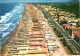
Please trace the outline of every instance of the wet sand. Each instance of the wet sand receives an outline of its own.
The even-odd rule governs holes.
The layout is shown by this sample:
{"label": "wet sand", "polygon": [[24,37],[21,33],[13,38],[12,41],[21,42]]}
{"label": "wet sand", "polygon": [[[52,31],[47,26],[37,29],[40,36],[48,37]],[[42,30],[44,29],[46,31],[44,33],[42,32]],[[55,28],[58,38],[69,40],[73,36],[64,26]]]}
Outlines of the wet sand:
{"label": "wet sand", "polygon": [[17,27],[15,31],[9,39],[4,45],[2,48],[1,52],[1,56],[7,56],[8,50],[7,46],[10,44],[13,39],[14,37],[15,39],[16,34],[19,29],[21,22],[23,18],[27,18],[26,13],[26,5],[24,3],[24,10],[25,8],[22,19],[19,21],[19,25]]}

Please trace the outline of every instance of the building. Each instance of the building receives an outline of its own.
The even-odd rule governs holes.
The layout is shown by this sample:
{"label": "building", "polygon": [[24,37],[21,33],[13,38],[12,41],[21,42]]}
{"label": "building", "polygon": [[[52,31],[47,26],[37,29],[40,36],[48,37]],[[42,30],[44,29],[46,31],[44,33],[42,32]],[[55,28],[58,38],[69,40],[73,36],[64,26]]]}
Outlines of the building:
{"label": "building", "polygon": [[74,33],[74,40],[80,44],[80,32],[78,33]]}
{"label": "building", "polygon": [[63,24],[63,27],[66,32],[73,38],[74,38],[74,33],[76,33],[80,32],[80,27],[74,27],[69,24]]}

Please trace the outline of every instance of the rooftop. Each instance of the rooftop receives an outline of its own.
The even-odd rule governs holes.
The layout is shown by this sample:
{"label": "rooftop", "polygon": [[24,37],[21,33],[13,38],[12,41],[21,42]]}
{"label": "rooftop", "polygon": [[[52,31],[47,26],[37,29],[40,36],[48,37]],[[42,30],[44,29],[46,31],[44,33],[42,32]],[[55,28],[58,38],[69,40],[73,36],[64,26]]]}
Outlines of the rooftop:
{"label": "rooftop", "polygon": [[48,52],[47,48],[42,49],[44,50],[39,51],[35,50],[36,51],[28,51],[28,53],[33,53],[37,54],[38,52],[38,54],[43,53],[47,53]]}
{"label": "rooftop", "polygon": [[39,38],[35,39],[34,37],[34,39],[30,38],[30,41],[44,41],[46,39],[42,38]]}
{"label": "rooftop", "polygon": [[31,46],[44,46],[42,47],[46,48],[46,44],[42,43],[44,44],[28,44]]}
{"label": "rooftop", "polygon": [[76,19],[80,19],[80,18],[76,18]]}
{"label": "rooftop", "polygon": [[74,33],[76,36],[80,38],[80,32],[78,33]]}
{"label": "rooftop", "polygon": [[73,27],[68,24],[64,24],[62,25],[70,29],[75,30],[80,30],[80,27]]}
{"label": "rooftop", "polygon": [[65,13],[59,13],[60,17],[61,16],[63,15],[64,17]]}

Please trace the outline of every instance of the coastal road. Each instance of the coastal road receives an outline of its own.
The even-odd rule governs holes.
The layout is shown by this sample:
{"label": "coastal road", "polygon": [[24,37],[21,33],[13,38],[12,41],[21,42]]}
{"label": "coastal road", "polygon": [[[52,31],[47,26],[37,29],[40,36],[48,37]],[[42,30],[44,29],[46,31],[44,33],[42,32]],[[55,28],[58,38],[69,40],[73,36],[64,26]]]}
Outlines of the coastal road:
{"label": "coastal road", "polygon": [[61,33],[65,36],[65,38],[71,45],[79,54],[80,52],[80,46],[68,35],[59,25],[59,24],[54,21],[47,12],[45,12],[41,7],[41,10],[49,19],[56,27],[57,28],[59,29]]}

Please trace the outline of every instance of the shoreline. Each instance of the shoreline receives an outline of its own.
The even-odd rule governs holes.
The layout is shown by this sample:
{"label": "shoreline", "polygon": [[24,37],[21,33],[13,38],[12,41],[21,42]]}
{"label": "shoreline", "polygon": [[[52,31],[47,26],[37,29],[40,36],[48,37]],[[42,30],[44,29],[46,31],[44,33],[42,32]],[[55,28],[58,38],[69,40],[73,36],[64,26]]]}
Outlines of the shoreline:
{"label": "shoreline", "polygon": [[[21,21],[20,19],[19,24],[16,28],[15,31],[12,35],[6,42],[2,48],[1,51],[1,56],[6,56],[4,55],[7,50],[7,45],[9,45],[10,44],[12,40],[15,36],[19,28],[20,24],[20,20]],[[5,52],[4,53],[4,51],[5,51]]]}
{"label": "shoreline", "polygon": [[[10,24],[9,24],[9,27],[7,28],[4,31],[1,31],[1,32],[5,33],[5,31],[10,30],[9,32],[9,34],[5,34],[5,35],[4,34],[0,34],[6,36],[3,38],[3,40],[1,38],[0,41],[3,41],[3,44],[1,45],[1,49],[0,50],[1,51],[2,48],[5,44],[15,32],[19,24],[21,19],[21,20],[24,14],[24,4],[22,3],[18,5],[16,5],[15,7],[13,7],[13,9],[11,9],[12,11],[9,12],[6,12],[6,14],[5,15],[1,15],[5,17],[6,14],[10,13],[11,14],[10,12],[12,12],[12,15],[14,15],[13,13],[13,11],[16,11],[14,8],[16,8],[16,6],[19,6],[20,8],[17,8],[22,10],[19,10],[19,15],[20,17],[19,17],[15,20],[16,22],[15,23],[14,22],[13,23],[11,22],[13,24],[12,26],[10,27]],[[10,21],[13,21],[10,19],[10,20],[8,20],[10,22]],[[5,38],[7,36],[7,41]],[[13,16],[11,16],[14,19]],[[15,15],[17,15],[16,13]],[[13,25],[15,25],[15,26],[13,26]],[[4,43],[5,40],[5,43]],[[5,25],[3,24],[3,25]],[[14,27],[12,28],[12,27]],[[22,5],[22,6],[21,5]],[[21,7],[20,6],[21,6]],[[21,9],[22,8],[22,9]],[[15,12],[14,12],[15,13]],[[8,15],[9,16],[9,15]],[[10,18],[10,17],[9,17]],[[16,17],[15,17],[16,18]],[[17,20],[17,21],[16,20]],[[6,22],[7,22],[7,21]],[[11,30],[10,30],[11,29]]]}
{"label": "shoreline", "polygon": [[[7,47],[11,42],[14,37],[15,39],[15,36],[20,26],[20,24],[22,20],[23,16],[24,17],[25,8],[24,6],[24,10],[22,14],[23,14],[21,20],[20,18],[19,23],[15,29],[15,33],[14,31],[12,35],[11,33],[11,36],[6,42],[2,48],[1,51],[1,56],[7,56],[5,55],[7,52]],[[23,3],[23,5],[24,5],[24,4]]]}

